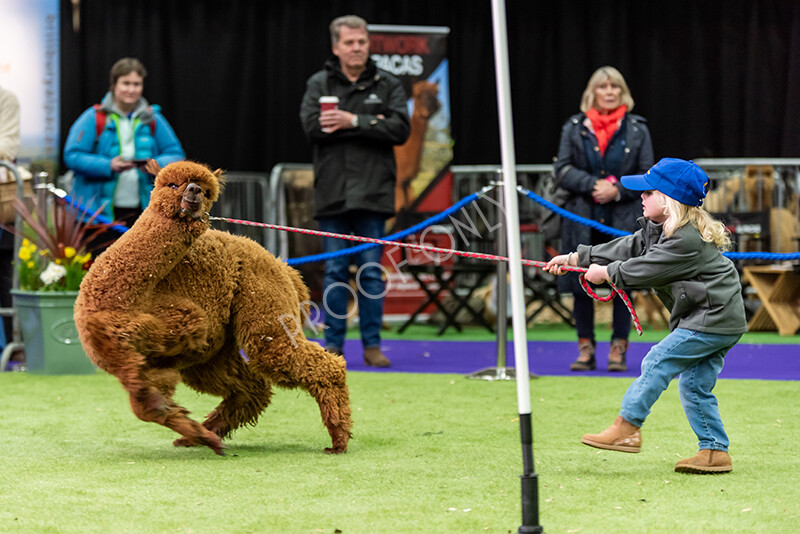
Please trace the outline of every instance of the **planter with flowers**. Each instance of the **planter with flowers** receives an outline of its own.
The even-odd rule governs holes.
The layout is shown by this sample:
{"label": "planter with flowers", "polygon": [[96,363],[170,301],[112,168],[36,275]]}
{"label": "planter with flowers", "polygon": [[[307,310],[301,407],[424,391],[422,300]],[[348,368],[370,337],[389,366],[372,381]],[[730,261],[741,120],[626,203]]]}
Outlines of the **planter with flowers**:
{"label": "planter with flowers", "polygon": [[91,262],[92,255],[87,250],[88,244],[110,225],[94,223],[96,215],[81,213],[78,207],[58,198],[51,198],[35,207],[32,213],[19,199],[14,199],[15,207],[26,223],[16,265],[20,289],[11,290],[24,345],[27,371],[44,374],[92,374],[97,369],[82,350],[73,318],[73,308],[80,284]]}

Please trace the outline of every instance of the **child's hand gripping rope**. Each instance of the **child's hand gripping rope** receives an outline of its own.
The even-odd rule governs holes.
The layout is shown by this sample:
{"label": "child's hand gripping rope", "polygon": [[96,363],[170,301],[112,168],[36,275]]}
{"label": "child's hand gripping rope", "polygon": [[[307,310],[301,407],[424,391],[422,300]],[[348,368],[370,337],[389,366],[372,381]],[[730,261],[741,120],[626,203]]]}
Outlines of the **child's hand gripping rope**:
{"label": "child's hand gripping rope", "polygon": [[[542,269],[556,275],[561,275],[567,272],[577,272],[581,274],[579,279],[582,287],[587,294],[594,299],[604,302],[610,301],[616,294],[620,296],[625,304],[631,315],[635,325],[638,335],[642,335],[642,328],[632,303],[628,295],[623,291],[618,289],[611,281],[606,267],[596,264],[592,264],[588,269],[577,267],[577,253],[573,253],[565,254],[554,257],[547,263],[542,265]],[[610,294],[606,297],[601,297],[595,293],[589,284],[589,282],[596,284],[607,283],[611,288]]]}

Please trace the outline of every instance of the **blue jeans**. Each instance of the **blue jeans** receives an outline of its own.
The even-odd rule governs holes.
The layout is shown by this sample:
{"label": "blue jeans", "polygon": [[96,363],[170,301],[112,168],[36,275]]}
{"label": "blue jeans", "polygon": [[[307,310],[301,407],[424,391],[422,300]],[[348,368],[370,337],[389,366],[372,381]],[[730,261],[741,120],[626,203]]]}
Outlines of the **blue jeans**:
{"label": "blue jeans", "polygon": [[[342,350],[344,343],[347,326],[348,302],[353,295],[357,298],[361,337],[364,348],[380,347],[380,332],[382,324],[383,302],[385,283],[380,265],[383,249],[381,245],[356,254],[339,256],[327,260],[325,266],[323,298],[323,308],[325,312],[325,348],[335,350]],[[320,218],[319,223],[321,231],[381,239],[384,235],[386,216],[364,212],[352,212],[345,215]],[[324,252],[332,252],[362,244],[341,239],[324,237]],[[358,268],[355,275],[356,287],[355,291],[349,284],[351,263]]]}
{"label": "blue jeans", "polygon": [[712,391],[723,366],[725,354],[741,339],[741,334],[729,335],[712,334],[677,328],[651,349],[642,361],[641,374],[626,391],[619,414],[630,423],[641,427],[654,404],[673,378],[680,374],[679,390],[681,402],[689,423],[699,440],[699,448],[727,451],[729,441],[720,417],[717,400]]}

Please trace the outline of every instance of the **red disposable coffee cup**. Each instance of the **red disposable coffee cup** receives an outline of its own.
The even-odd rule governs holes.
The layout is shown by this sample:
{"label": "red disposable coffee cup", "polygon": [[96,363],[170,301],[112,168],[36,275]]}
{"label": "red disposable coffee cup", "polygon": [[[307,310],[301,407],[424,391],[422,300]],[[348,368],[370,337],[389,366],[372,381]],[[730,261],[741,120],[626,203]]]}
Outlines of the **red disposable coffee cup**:
{"label": "red disposable coffee cup", "polygon": [[[322,96],[319,98],[320,110],[322,112],[330,110],[338,109],[339,98],[335,96]],[[325,133],[329,133],[329,129],[325,128],[320,129]]]}
{"label": "red disposable coffee cup", "polygon": [[320,111],[326,111],[331,110],[338,109],[339,98],[335,96],[321,96],[319,99]]}

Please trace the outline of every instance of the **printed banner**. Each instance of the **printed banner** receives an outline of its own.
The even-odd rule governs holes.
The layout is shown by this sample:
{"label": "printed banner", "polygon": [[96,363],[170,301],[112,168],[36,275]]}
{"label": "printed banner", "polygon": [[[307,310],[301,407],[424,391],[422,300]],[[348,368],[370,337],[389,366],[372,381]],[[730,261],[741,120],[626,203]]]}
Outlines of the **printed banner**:
{"label": "printed banner", "polygon": [[[433,196],[442,197],[433,203],[446,209],[451,203],[451,187],[435,187],[447,173],[452,157],[452,147],[447,46],[448,27],[432,27],[369,25],[371,57],[379,67],[392,73],[400,79],[409,97],[408,107],[411,124],[410,137],[404,145],[395,147],[397,174],[395,201],[398,221],[416,220],[412,213],[424,211]],[[424,284],[435,293],[451,273],[442,271],[440,260],[418,252],[402,251],[395,247],[385,247],[384,264],[387,270],[387,292],[384,298],[384,314],[389,317],[406,316],[418,311],[426,315],[434,309],[432,303],[420,310],[428,295],[420,285]],[[435,233],[426,233],[425,243],[441,245],[438,241],[439,235]],[[437,266],[430,272],[423,266],[434,262]],[[448,296],[448,290],[437,293],[439,298]]]}
{"label": "printed banner", "polygon": [[396,209],[398,213],[414,208],[431,184],[448,166],[452,159],[452,148],[447,47],[448,27],[434,27],[369,25],[371,57],[379,67],[392,73],[400,79],[409,97],[408,108],[411,121],[411,133],[405,144],[395,148],[397,167],[396,198]]}
{"label": "printed banner", "polygon": [[21,146],[17,159],[20,164],[34,169],[55,173],[60,152],[59,131],[60,98],[59,93],[60,82],[59,73],[60,57],[59,0],[0,0],[0,85],[14,93],[20,102],[21,114]]}

